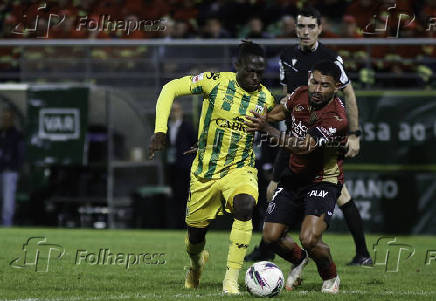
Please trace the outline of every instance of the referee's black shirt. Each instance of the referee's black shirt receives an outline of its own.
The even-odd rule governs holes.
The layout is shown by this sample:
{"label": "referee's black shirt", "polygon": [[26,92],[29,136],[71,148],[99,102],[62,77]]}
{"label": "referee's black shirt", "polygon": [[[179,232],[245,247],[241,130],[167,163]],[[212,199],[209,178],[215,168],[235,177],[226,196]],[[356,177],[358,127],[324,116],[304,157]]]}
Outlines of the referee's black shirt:
{"label": "referee's black shirt", "polygon": [[342,58],[333,50],[327,47],[318,41],[313,50],[307,51],[301,50],[299,45],[292,46],[283,50],[280,56],[280,83],[283,85],[287,85],[288,94],[292,92],[298,87],[307,85],[310,70],[315,64],[323,60],[330,60],[335,62],[341,69],[341,88],[343,88],[349,84],[349,80],[344,70]]}

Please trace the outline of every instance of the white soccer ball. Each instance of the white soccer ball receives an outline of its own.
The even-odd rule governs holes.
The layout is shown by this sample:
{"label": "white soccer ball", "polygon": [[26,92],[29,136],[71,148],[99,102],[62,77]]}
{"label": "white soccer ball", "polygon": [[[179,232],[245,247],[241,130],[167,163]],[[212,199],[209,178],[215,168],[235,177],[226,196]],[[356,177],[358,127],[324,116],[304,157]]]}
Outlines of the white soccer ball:
{"label": "white soccer ball", "polygon": [[273,263],[265,261],[255,263],[247,269],[245,278],[245,282],[247,289],[253,296],[260,297],[273,297],[279,295],[284,285],[284,279],[282,271]]}

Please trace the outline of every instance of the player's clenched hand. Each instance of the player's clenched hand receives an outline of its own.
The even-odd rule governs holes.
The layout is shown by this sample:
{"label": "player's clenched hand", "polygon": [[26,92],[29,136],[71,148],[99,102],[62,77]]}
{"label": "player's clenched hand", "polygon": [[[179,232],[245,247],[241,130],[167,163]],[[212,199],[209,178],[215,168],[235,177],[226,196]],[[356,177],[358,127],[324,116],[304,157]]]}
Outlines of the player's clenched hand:
{"label": "player's clenched hand", "polygon": [[149,157],[148,155],[149,160],[153,159],[156,151],[160,151],[164,149],[166,145],[167,141],[167,138],[165,133],[164,133],[159,132],[152,135],[150,144],[149,149]]}
{"label": "player's clenched hand", "polygon": [[247,132],[252,132],[261,131],[265,130],[268,125],[269,125],[267,121],[267,111],[265,107],[264,110],[265,114],[262,115],[252,110],[249,111],[254,115],[252,116],[246,116],[247,121],[245,121]]}
{"label": "player's clenched hand", "polygon": [[346,144],[346,149],[348,149],[347,153],[344,155],[347,157],[352,158],[356,156],[359,152],[360,148],[360,138],[355,135],[350,135]]}

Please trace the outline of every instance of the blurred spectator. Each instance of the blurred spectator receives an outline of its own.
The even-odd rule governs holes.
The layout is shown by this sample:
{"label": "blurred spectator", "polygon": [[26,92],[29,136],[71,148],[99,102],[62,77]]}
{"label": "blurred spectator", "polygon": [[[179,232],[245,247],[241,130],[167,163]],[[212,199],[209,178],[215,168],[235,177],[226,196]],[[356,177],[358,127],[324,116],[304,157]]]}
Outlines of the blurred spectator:
{"label": "blurred spectator", "polygon": [[188,38],[192,38],[193,36],[193,35],[190,31],[189,25],[185,22],[180,20],[177,20],[175,23],[173,32],[172,37],[173,38],[179,39]]}
{"label": "blurred spectator", "polygon": [[172,7],[172,12],[171,16],[176,20],[178,20],[182,21],[188,26],[188,30],[191,31],[197,31],[198,27],[197,20],[198,11],[196,7],[195,6],[194,0],[182,0],[174,7]]}
{"label": "blurred spectator", "polygon": [[279,25],[279,32],[277,36],[276,34],[276,38],[294,38],[296,37],[295,28],[295,19],[288,15],[286,15],[281,18]]}
{"label": "blurred spectator", "polygon": [[345,15],[342,19],[342,28],[341,37],[346,38],[362,38],[362,34],[361,33],[358,29],[357,27],[356,18],[352,16],[348,15]]}
{"label": "blurred spectator", "polygon": [[9,227],[13,225],[13,220],[15,209],[15,199],[18,177],[18,172],[23,163],[24,157],[24,139],[22,134],[15,126],[15,112],[9,108],[4,108],[2,115],[2,122],[0,130],[0,171],[2,183],[1,187],[2,189],[2,222],[5,227]]}
{"label": "blurred spectator", "polygon": [[264,26],[262,20],[258,17],[254,17],[252,18],[251,18],[246,26],[245,32],[241,33],[242,37],[249,38],[247,39],[252,39],[269,38],[270,36],[264,30]]}
{"label": "blurred spectator", "polygon": [[[320,38],[339,38],[340,36],[333,32],[332,26],[329,19],[325,17],[321,17],[322,32],[320,36]],[[329,48],[336,49],[335,47],[331,47]]]}
{"label": "blurred spectator", "polygon": [[221,21],[217,18],[209,18],[211,19],[207,19],[204,29],[203,38],[210,38],[214,39],[229,38],[230,34],[222,27]]}

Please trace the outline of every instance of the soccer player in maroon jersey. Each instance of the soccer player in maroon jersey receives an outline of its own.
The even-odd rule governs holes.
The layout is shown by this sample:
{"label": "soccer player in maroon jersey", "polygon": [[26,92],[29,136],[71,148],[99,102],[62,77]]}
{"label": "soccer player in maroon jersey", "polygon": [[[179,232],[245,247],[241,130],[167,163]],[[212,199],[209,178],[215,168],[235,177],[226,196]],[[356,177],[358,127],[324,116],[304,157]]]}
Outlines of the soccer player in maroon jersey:
{"label": "soccer player in maroon jersey", "polygon": [[[253,112],[253,117],[247,116],[247,131],[262,131],[268,140],[274,143],[279,143],[291,152],[287,175],[282,177],[267,210],[263,232],[263,240],[280,256],[294,265],[285,284],[288,290],[299,284],[303,268],[308,263],[308,257],[312,258],[317,266],[319,274],[323,280],[322,293],[338,293],[340,280],[336,272],[336,267],[331,256],[329,246],[322,241],[322,234],[327,229],[335,207],[336,201],[341,192],[344,180],[342,166],[344,156],[340,149],[345,142],[348,131],[348,121],[343,102],[335,95],[340,86],[340,69],[333,61],[322,61],[312,68],[307,86],[298,87],[290,96],[283,99],[281,106],[277,106],[269,113],[263,115]],[[290,119],[291,127],[289,134],[285,135],[270,125],[267,121],[276,121]],[[301,224],[299,239],[304,250],[286,234],[288,228]]]}

